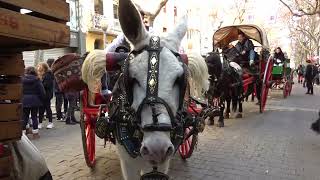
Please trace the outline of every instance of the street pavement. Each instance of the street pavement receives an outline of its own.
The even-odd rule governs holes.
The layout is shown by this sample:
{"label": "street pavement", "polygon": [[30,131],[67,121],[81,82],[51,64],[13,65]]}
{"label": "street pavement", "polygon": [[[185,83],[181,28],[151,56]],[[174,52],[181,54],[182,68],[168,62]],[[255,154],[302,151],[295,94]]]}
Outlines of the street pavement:
{"label": "street pavement", "polygon": [[[204,132],[200,134],[197,148],[190,159],[184,161],[176,154],[171,162],[169,175],[172,179],[183,180],[264,180],[320,180],[320,137],[310,130],[310,125],[318,116],[317,112],[320,104],[320,88],[315,86],[315,96],[305,95],[305,91],[300,84],[295,84],[292,94],[288,99],[282,99],[282,92],[274,90],[268,99],[266,112],[260,115],[258,106],[251,102],[244,103],[244,119],[226,119],[224,128],[219,128],[215,126],[207,126]],[[55,122],[56,127],[50,130],[42,129],[40,133],[40,139],[33,141],[45,158],[54,179],[89,179],[100,180],[105,179],[122,180],[119,159],[115,147],[109,143],[104,149],[102,140],[97,140],[97,161],[96,168],[92,170],[86,166],[83,154],[79,125],[66,125],[62,122]]]}

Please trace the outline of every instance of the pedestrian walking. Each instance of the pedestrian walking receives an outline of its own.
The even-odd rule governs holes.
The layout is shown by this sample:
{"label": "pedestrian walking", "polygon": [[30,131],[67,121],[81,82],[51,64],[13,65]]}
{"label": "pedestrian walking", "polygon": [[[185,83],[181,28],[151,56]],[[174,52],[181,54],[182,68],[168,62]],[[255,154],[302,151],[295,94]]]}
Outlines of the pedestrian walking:
{"label": "pedestrian walking", "polygon": [[73,125],[79,122],[76,119],[74,113],[75,115],[75,110],[77,102],[78,94],[77,92],[68,92],[65,94],[67,99],[68,99],[69,105],[65,119],[66,123],[66,124],[71,125]]}
{"label": "pedestrian walking", "polygon": [[39,78],[38,77],[36,70],[34,67],[27,67],[25,71],[25,76],[22,78],[23,86],[23,130],[24,134],[26,134],[26,127],[29,122],[29,117],[31,113],[32,125],[32,130],[33,138],[38,138],[40,137],[38,131],[38,121],[37,117],[38,113],[38,109],[42,106],[42,101],[45,97],[45,91],[43,86]]}
{"label": "pedestrian walking", "polygon": [[44,87],[46,94],[46,95],[43,101],[43,105],[39,110],[39,129],[43,128],[42,127],[42,123],[44,118],[44,113],[46,112],[47,117],[49,121],[48,126],[47,124],[47,129],[50,129],[54,127],[54,125],[52,119],[51,100],[53,97],[53,92],[54,78],[53,74],[46,63],[39,63],[37,68],[39,77]]}
{"label": "pedestrian walking", "polygon": [[302,85],[303,81],[303,74],[304,76],[303,68],[302,64],[300,64],[297,69],[298,79],[298,80],[299,85],[301,83]]}
{"label": "pedestrian walking", "polygon": [[306,68],[305,77],[307,90],[306,94],[309,94],[313,95],[313,82],[315,75],[315,68],[311,61],[312,60],[307,60],[307,64]]}

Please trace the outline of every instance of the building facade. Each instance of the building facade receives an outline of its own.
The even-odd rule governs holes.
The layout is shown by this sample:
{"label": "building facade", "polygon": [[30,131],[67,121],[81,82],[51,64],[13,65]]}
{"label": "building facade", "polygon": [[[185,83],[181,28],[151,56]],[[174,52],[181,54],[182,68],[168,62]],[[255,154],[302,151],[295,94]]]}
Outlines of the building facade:
{"label": "building facade", "polygon": [[[111,43],[113,39],[117,37],[117,35],[121,33],[121,29],[118,17],[118,0],[81,0],[82,6],[82,10],[84,19],[83,20],[84,26],[86,26],[83,30],[86,35],[86,51],[90,51],[94,49],[103,49],[107,44]],[[106,23],[108,27],[104,27]],[[106,37],[104,40],[104,36]]]}

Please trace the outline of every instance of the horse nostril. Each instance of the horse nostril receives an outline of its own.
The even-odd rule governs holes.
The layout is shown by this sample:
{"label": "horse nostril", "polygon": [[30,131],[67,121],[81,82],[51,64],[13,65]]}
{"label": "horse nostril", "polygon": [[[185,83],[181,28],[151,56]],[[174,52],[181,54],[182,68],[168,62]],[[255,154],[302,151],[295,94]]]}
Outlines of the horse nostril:
{"label": "horse nostril", "polygon": [[173,146],[169,146],[166,153],[166,157],[171,156],[173,154],[174,150]]}
{"label": "horse nostril", "polygon": [[145,146],[144,145],[141,149],[141,154],[144,155],[148,155],[149,153],[149,151],[147,147]]}

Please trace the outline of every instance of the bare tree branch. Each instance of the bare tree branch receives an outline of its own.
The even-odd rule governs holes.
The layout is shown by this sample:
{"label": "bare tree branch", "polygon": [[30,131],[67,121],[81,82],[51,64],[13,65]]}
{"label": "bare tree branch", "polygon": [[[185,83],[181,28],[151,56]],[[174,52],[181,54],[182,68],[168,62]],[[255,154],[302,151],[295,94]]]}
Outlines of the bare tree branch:
{"label": "bare tree branch", "polygon": [[287,7],[287,9],[292,13],[290,14],[294,14],[294,13],[290,6],[282,0],[279,0],[283,5]]}
{"label": "bare tree branch", "polygon": [[239,23],[239,24],[243,23],[244,19],[243,16],[245,15],[246,11],[246,9],[247,1],[239,3],[238,1],[234,1],[235,7],[234,5],[235,10],[236,8],[237,14],[233,21],[233,24],[235,24],[238,19]]}
{"label": "bare tree branch", "polygon": [[288,5],[287,3],[282,0],[279,0],[283,5],[287,7],[287,8],[293,16],[301,17],[306,15],[308,16],[318,14],[320,17],[320,0],[315,0],[315,5],[307,1],[303,1],[308,4],[309,7],[311,7],[311,8],[307,8],[307,10],[303,8],[297,0],[295,0],[295,4],[298,9],[296,10],[300,12],[298,13],[294,12],[293,8]]}

